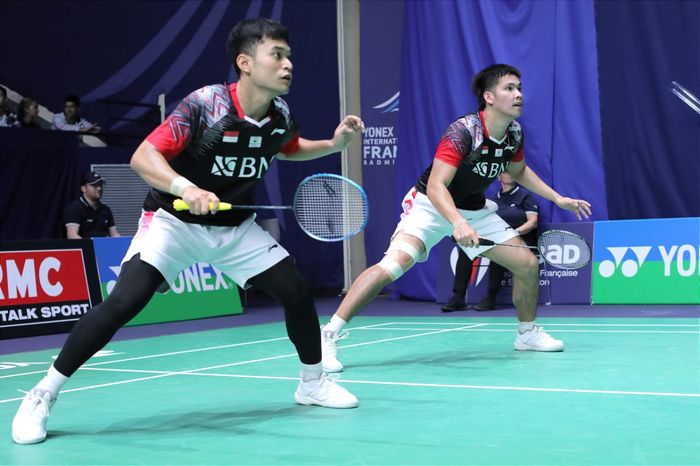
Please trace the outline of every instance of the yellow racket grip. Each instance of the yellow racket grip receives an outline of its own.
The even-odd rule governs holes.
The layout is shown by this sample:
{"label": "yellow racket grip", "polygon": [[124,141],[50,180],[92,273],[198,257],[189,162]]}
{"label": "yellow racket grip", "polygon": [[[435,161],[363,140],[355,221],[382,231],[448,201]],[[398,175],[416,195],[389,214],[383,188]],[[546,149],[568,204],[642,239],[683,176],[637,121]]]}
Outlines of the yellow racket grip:
{"label": "yellow racket grip", "polygon": [[[173,200],[173,206],[176,211],[182,211],[189,210],[189,206],[184,200],[180,199]],[[230,203],[220,202],[219,205],[219,211],[231,210],[232,206]],[[209,208],[212,209],[213,205],[211,202]]]}

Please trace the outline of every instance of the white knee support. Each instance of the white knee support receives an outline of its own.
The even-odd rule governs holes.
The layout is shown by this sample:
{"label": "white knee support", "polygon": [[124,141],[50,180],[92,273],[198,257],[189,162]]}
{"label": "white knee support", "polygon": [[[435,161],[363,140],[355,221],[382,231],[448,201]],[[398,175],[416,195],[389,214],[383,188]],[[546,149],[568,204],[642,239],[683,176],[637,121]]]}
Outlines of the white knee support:
{"label": "white knee support", "polygon": [[413,263],[417,262],[420,254],[418,250],[414,246],[408,242],[401,240],[396,240],[391,243],[387,251],[388,252],[395,250],[402,251],[408,254],[412,258]]}
{"label": "white knee support", "polygon": [[385,256],[377,265],[387,272],[391,279],[394,281],[401,277],[404,273],[404,270],[398,262],[392,258]]}

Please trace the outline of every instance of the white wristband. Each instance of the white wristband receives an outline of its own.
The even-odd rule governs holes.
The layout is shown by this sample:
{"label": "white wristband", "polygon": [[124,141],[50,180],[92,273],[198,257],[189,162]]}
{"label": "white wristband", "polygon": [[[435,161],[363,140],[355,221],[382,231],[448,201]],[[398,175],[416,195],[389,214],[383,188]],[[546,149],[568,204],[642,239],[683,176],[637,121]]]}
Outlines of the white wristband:
{"label": "white wristband", "polygon": [[462,218],[452,223],[453,228],[455,228],[459,225],[463,223],[467,223],[467,220],[464,218]]}
{"label": "white wristband", "polygon": [[170,193],[176,196],[181,197],[185,189],[191,186],[197,186],[183,176],[177,176],[172,182],[170,188]]}

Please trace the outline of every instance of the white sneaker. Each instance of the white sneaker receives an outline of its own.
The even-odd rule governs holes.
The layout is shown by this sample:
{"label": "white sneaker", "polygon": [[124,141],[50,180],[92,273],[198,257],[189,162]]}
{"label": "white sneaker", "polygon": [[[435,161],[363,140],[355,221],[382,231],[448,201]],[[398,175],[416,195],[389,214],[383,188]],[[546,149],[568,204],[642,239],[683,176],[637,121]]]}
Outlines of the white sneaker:
{"label": "white sneaker", "polygon": [[528,351],[557,352],[565,350],[563,341],[555,339],[545,332],[543,328],[535,325],[532,329],[523,333],[518,332],[514,344],[515,350]]}
{"label": "white sneaker", "polygon": [[56,400],[56,398],[52,398],[50,392],[34,388],[26,394],[12,422],[12,437],[14,441],[19,444],[31,444],[43,442],[46,437],[46,424],[50,409]]}
{"label": "white sneaker", "polygon": [[339,385],[323,371],[319,379],[307,381],[301,380],[295,393],[295,399],[297,403],[305,405],[315,405],[332,408],[353,408],[358,406],[358,399],[351,393]]}
{"label": "white sneaker", "polygon": [[346,330],[339,333],[325,331],[321,327],[322,357],[322,364],[324,372],[334,373],[343,371],[343,365],[337,358],[337,341],[347,338],[349,334]]}

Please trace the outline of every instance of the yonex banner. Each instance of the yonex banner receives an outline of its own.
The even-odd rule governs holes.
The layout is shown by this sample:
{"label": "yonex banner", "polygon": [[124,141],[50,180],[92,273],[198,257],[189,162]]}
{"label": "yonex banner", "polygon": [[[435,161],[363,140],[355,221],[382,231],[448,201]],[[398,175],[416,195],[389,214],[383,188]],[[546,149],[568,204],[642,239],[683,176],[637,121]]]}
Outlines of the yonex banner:
{"label": "yonex banner", "polygon": [[595,222],[595,243],[593,253],[593,302],[597,304],[632,303],[662,303],[667,304],[700,303],[700,218],[661,219]]}
{"label": "yonex banner", "polygon": [[[372,265],[382,258],[392,232],[399,219],[397,213],[400,198],[396,194],[397,133],[396,128],[399,111],[399,93],[401,42],[403,30],[403,1],[380,0],[360,3],[361,40],[360,45],[361,97],[362,115],[366,129],[362,136],[363,185],[368,194],[371,215],[365,230],[365,244],[367,263]],[[408,190],[411,184],[407,184],[400,189]]]}
{"label": "yonex banner", "polygon": [[94,254],[91,241],[56,240],[36,242],[4,242],[0,254],[0,339],[67,332],[73,324],[95,304],[101,301],[95,268]]}
{"label": "yonex banner", "polygon": [[[161,322],[166,322],[243,313],[236,284],[214,267],[208,264],[197,263],[182,271],[170,290],[163,294],[156,294],[145,309],[126,325],[134,325]],[[122,237],[120,238],[93,238],[98,267],[100,289],[105,299],[113,288],[120,270],[120,264],[132,238]]]}

